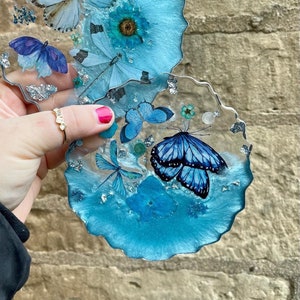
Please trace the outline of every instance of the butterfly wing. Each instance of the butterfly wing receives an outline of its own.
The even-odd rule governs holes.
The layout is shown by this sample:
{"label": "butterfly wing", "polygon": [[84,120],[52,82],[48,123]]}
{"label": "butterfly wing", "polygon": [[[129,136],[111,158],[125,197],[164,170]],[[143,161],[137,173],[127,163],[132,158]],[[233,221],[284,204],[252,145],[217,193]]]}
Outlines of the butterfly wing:
{"label": "butterfly wing", "polygon": [[112,65],[113,71],[111,75],[109,86],[109,89],[118,87],[119,86],[129,81],[130,80],[135,80],[139,81],[143,79],[142,78],[143,71],[137,68],[133,67],[128,63],[126,63],[122,61],[122,57],[119,57],[115,64]]}
{"label": "butterfly wing", "polygon": [[110,60],[107,56],[100,54],[95,54],[83,49],[71,49],[69,53],[75,60],[81,64],[86,67],[96,66],[102,64],[111,62],[110,61]]}
{"label": "butterfly wing", "polygon": [[136,109],[131,109],[125,114],[125,119],[127,123],[121,130],[120,135],[120,139],[122,143],[124,143],[128,142],[133,139],[138,135],[142,128],[143,121],[139,113]]}
{"label": "butterfly wing", "polygon": [[94,6],[98,8],[106,8],[110,6],[115,0],[86,0],[85,3],[86,4]]}
{"label": "butterfly wing", "polygon": [[208,175],[206,171],[202,169],[194,168],[188,166],[184,166],[178,174],[176,178],[184,187],[192,191],[197,195],[204,199],[207,197],[209,190],[209,179]]}
{"label": "butterfly wing", "polygon": [[134,180],[142,177],[143,175],[137,172],[129,171],[122,169],[119,170],[119,171],[121,175],[125,176],[126,177],[131,180]]}
{"label": "butterfly wing", "polygon": [[[23,70],[35,68],[36,64],[38,58],[40,53],[39,52],[35,52],[29,55],[24,56],[19,54],[18,57],[18,62],[20,66]],[[49,70],[49,66],[45,65],[47,66],[47,74]],[[51,73],[51,68],[50,70],[50,75]]]}
{"label": "butterfly wing", "polygon": [[32,0],[31,2],[37,6],[44,7],[44,18],[46,25],[62,32],[70,31],[74,29],[78,25],[80,18],[80,0]]}
{"label": "butterfly wing", "polygon": [[105,30],[104,31],[102,16],[101,14],[93,14],[91,18],[90,29],[90,33],[93,41],[96,47],[100,50],[108,57],[111,59],[117,55],[117,53],[111,44],[111,41]]}
{"label": "butterfly wing", "polygon": [[115,166],[115,167],[119,167],[119,164],[117,158],[117,143],[114,139],[112,142],[111,140],[110,147],[110,158],[112,162]]}
{"label": "butterfly wing", "polygon": [[43,52],[45,51],[46,55],[46,60],[50,68],[54,71],[61,73],[67,73],[68,71],[67,61],[63,53],[59,50],[54,47],[48,45]]}
{"label": "butterfly wing", "polygon": [[126,195],[126,191],[122,177],[120,173],[118,172],[112,184],[113,189],[118,192],[121,196],[125,197]]}
{"label": "butterfly wing", "polygon": [[180,165],[184,159],[184,144],[181,135],[177,134],[173,136],[164,138],[164,140],[159,143],[152,148],[151,155],[159,164],[164,166],[167,167],[176,167]]}
{"label": "butterfly wing", "polygon": [[[47,61],[47,52],[44,50],[42,50],[39,54],[35,62],[35,67],[38,73],[38,77],[46,77],[51,75],[52,74],[52,70]],[[27,56],[23,58],[28,58],[28,56]]]}
{"label": "butterfly wing", "polygon": [[213,172],[217,172],[227,166],[223,158],[211,147],[209,145],[185,132],[180,132],[171,137],[164,138],[164,140],[153,147],[151,154],[159,163],[165,166],[175,166],[181,164],[195,168],[199,168],[212,171]]}
{"label": "butterfly wing", "polygon": [[19,37],[9,42],[9,46],[14,49],[17,53],[21,55],[26,56],[30,55],[36,52],[40,52],[44,44],[37,39],[29,36],[21,36],[23,37]]}
{"label": "butterfly wing", "polygon": [[225,167],[227,167],[227,165],[223,158],[210,146],[204,142],[197,138],[191,135],[186,132],[181,133],[184,151],[183,164],[189,166],[209,170],[216,173]]}
{"label": "butterfly wing", "polygon": [[105,170],[110,170],[114,171],[118,168],[116,166],[112,164],[108,161],[101,155],[98,153],[96,153],[95,158],[97,167],[100,169]]}
{"label": "butterfly wing", "polygon": [[139,104],[138,108],[140,113],[145,121],[146,121],[153,124],[162,123],[170,119],[174,114],[171,110],[165,107],[160,107],[156,108],[151,104],[147,102],[143,102]]}
{"label": "butterfly wing", "polygon": [[182,167],[182,165],[180,165],[176,167],[167,167],[160,164],[159,164],[158,160],[157,162],[153,156],[152,158],[151,156],[150,161],[155,173],[164,181],[169,181],[173,179],[178,173]]}

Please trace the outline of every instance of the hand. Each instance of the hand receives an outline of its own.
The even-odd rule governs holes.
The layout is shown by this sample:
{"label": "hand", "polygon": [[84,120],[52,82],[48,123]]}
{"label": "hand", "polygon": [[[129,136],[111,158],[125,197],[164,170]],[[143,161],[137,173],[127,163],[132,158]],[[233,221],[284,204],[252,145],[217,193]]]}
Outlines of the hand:
{"label": "hand", "polygon": [[[76,76],[75,70],[71,66],[68,74],[55,73],[48,77],[38,79],[35,72],[28,71],[24,72],[18,71],[10,73],[7,77],[10,81],[19,83],[23,86],[34,84],[48,83],[57,86],[58,92],[54,94],[40,106],[43,111],[39,112],[35,105],[25,103],[21,93],[17,87],[13,87],[0,79],[0,135],[1,139],[0,158],[0,202],[12,210],[19,219],[24,222],[31,209],[34,200],[40,191],[42,180],[46,175],[48,170],[57,167],[64,159],[65,153],[68,147],[68,143],[64,143],[64,133],[59,129],[59,125],[55,121],[55,115],[52,109],[56,107],[61,107],[66,100],[71,97],[73,85],[72,79]],[[93,151],[101,142],[101,138],[97,135],[111,126],[114,120],[114,116],[112,110],[104,106],[96,105],[74,105],[60,108],[67,126],[66,130],[67,142],[82,138],[84,142],[84,152]]]}

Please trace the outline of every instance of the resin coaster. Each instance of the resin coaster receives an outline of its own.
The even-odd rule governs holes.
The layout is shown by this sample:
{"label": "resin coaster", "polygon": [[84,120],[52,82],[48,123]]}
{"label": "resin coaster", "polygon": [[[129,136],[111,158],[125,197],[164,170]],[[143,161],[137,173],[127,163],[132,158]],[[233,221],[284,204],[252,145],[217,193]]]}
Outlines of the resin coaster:
{"label": "resin coaster", "polygon": [[[130,0],[40,1],[28,1],[43,10],[46,25],[63,33],[76,29],[70,36],[74,46],[69,52],[74,60],[73,65],[79,75],[73,79],[74,89],[72,96],[68,96],[64,105],[100,104],[110,106],[114,111],[117,120],[110,129],[100,135],[106,142],[94,152],[83,157],[84,141],[78,140],[71,144],[66,155],[67,167],[65,174],[69,188],[68,195],[70,206],[86,225],[88,232],[97,236],[103,236],[113,248],[122,249],[129,257],[156,260],[167,259],[177,254],[197,252],[202,246],[215,242],[231,228],[236,214],[245,207],[245,191],[252,181],[250,166],[251,145],[247,140],[245,124],[233,108],[225,106],[210,84],[188,77],[169,74],[183,58],[182,41],[184,32],[188,25],[184,17],[184,0]],[[41,41],[34,37],[22,36],[9,42],[10,49],[23,70],[35,70],[38,78],[49,77],[53,72],[66,73],[69,68],[64,54],[46,41]],[[19,89],[26,103],[35,105],[38,110],[49,109],[54,102],[52,95],[57,92],[57,86],[33,83],[25,86],[6,78],[6,70],[10,65],[8,52],[0,54],[0,64],[3,80]],[[14,7],[13,21],[16,25],[34,23],[36,18],[32,7]]]}
{"label": "resin coaster", "polygon": [[[222,235],[230,229],[237,213],[243,209],[245,204],[245,191],[253,179],[249,162],[251,147],[246,138],[246,126],[233,108],[224,106],[218,95],[207,82],[200,82],[190,77],[163,74],[148,84],[133,81],[111,92],[118,97],[106,97],[96,103],[109,105],[117,111],[118,121],[110,130],[101,135],[108,139],[97,151],[82,157],[80,149],[82,142],[78,140],[71,145],[67,154],[68,165],[65,175],[68,183],[69,203],[73,210],[83,220],[90,234],[104,237],[112,247],[122,249],[128,257],[152,260],[167,259],[176,254],[197,252],[202,246],[218,241]],[[165,91],[150,94],[151,90],[156,91],[156,86],[166,86]]]}

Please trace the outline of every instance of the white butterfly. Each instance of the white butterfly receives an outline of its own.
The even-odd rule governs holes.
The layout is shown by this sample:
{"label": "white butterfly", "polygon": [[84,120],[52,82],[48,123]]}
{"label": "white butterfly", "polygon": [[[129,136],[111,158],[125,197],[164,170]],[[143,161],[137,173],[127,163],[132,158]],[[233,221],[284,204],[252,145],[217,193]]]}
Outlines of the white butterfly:
{"label": "white butterfly", "polygon": [[44,18],[46,25],[55,29],[62,32],[70,31],[74,29],[78,24],[80,20],[80,4],[81,0],[30,0],[33,4],[39,7],[44,7]]}

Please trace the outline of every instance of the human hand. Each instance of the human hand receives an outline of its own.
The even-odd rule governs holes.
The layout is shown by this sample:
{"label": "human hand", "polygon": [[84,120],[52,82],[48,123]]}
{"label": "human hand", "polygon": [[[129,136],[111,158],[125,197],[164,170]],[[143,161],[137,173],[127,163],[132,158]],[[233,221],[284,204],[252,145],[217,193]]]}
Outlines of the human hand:
{"label": "human hand", "polygon": [[[26,103],[17,87],[13,87],[0,79],[0,135],[1,139],[0,158],[0,202],[13,211],[20,220],[24,222],[41,187],[42,181],[49,169],[55,168],[64,161],[65,153],[68,147],[68,143],[64,143],[64,132],[59,129],[59,125],[55,121],[55,115],[52,109],[56,107],[61,107],[66,100],[71,95],[73,87],[72,79],[76,76],[75,70],[69,66],[69,73],[65,74],[55,73],[48,77],[37,79],[36,73],[32,71],[23,72],[17,71],[11,73],[6,77],[12,82],[17,82],[24,86],[31,84],[39,84],[44,83],[56,85],[59,90],[47,100],[40,105],[43,111],[39,112],[35,105]],[[67,127],[65,131],[68,142],[82,138],[84,142],[83,147],[85,153],[92,151],[101,143],[101,138],[97,135],[111,126],[114,120],[112,109],[99,105],[74,105],[60,108]]]}

